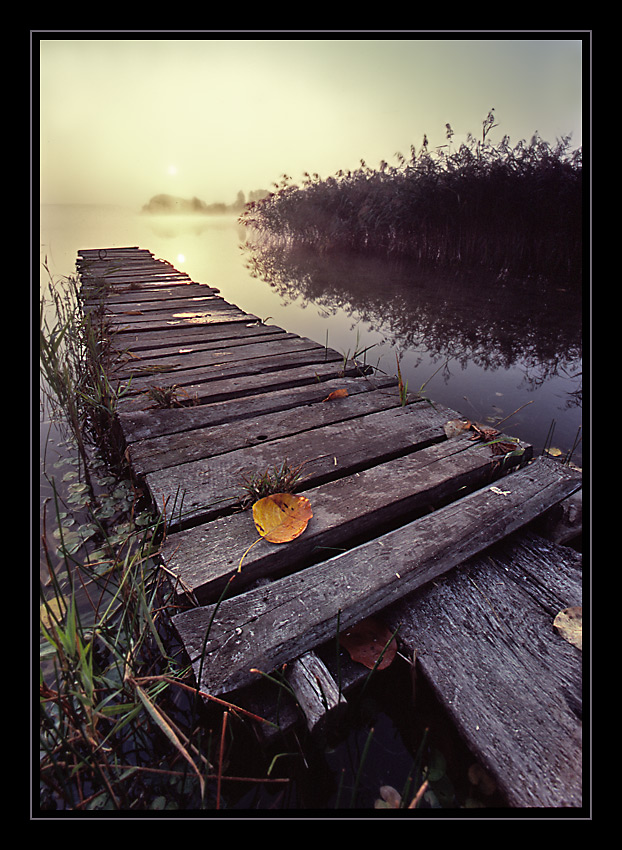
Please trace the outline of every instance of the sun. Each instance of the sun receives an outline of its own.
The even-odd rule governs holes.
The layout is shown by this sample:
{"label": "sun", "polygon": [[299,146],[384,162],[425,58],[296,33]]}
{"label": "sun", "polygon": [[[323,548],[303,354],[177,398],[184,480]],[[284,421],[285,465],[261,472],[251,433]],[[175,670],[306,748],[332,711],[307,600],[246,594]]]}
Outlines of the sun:
{"label": "sun", "polygon": [[168,170],[169,175],[174,176],[177,174],[178,170],[177,166],[173,164],[169,165]]}

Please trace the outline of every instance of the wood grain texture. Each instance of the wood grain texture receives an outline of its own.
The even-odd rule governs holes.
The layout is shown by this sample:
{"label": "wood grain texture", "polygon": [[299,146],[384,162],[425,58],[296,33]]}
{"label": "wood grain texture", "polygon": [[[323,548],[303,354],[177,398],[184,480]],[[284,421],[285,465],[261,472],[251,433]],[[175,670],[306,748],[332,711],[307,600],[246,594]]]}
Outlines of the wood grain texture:
{"label": "wood grain texture", "polygon": [[212,694],[224,693],[250,683],[255,676],[249,671],[254,667],[269,673],[279,664],[301,654],[335,635],[338,621],[342,629],[381,609],[475,555],[527,523],[580,486],[580,475],[540,458],[528,466],[512,474],[505,489],[485,487],[450,505],[325,562],[223,602],[190,610],[175,616],[173,622],[189,654],[202,688]]}
{"label": "wood grain texture", "polygon": [[[467,437],[458,437],[313,488],[303,488],[300,493],[310,500],[314,514],[304,534],[286,546],[262,542],[249,549],[258,536],[249,513],[245,512],[215,519],[210,523],[169,535],[162,548],[162,557],[170,572],[179,579],[180,587],[203,603],[217,598],[230,578],[235,575],[236,592],[258,579],[283,571],[289,566],[299,569],[351,545],[358,538],[381,534],[397,522],[410,520],[428,511],[430,505],[457,498],[499,477],[503,471],[489,447],[471,442]],[[241,557],[245,553],[242,569],[236,576]]]}
{"label": "wood grain texture", "polygon": [[506,539],[449,575],[416,591],[382,613],[391,629],[399,628],[399,640],[411,652],[415,649],[419,666],[462,735],[514,807],[574,807],[582,805],[582,653],[556,633],[552,625],[555,615],[566,607],[583,604],[581,555],[528,532]]}

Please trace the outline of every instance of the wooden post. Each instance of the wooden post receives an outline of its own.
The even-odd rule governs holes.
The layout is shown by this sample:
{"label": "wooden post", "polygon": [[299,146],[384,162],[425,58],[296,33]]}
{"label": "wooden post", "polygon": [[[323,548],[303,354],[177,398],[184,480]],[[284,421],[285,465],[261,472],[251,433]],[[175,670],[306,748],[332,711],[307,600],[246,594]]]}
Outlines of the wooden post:
{"label": "wooden post", "polygon": [[338,723],[347,709],[347,702],[324,663],[312,650],[299,657],[289,668],[286,677],[306,718],[308,729],[317,736],[325,735],[328,730]]}

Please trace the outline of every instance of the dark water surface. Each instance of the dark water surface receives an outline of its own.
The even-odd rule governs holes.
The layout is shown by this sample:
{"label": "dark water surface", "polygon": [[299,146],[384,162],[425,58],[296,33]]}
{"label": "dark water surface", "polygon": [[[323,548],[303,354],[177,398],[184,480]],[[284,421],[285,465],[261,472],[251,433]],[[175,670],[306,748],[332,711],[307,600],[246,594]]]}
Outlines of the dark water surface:
{"label": "dark water surface", "polygon": [[[367,362],[395,375],[397,353],[410,391],[416,392],[425,384],[424,395],[456,410],[464,417],[490,424],[502,422],[504,432],[532,443],[539,453],[547,443],[565,453],[573,447],[582,424],[582,296],[569,280],[552,283],[497,282],[483,275],[449,275],[420,270],[411,263],[355,256],[318,257],[309,253],[264,248],[240,249],[248,235],[232,216],[147,216],[125,208],[88,206],[46,206],[41,209],[41,251],[54,275],[74,274],[78,249],[134,245],[150,250],[199,282],[218,287],[224,298],[258,317],[343,352],[366,351]],[[573,461],[581,466],[582,444],[573,452]]]}

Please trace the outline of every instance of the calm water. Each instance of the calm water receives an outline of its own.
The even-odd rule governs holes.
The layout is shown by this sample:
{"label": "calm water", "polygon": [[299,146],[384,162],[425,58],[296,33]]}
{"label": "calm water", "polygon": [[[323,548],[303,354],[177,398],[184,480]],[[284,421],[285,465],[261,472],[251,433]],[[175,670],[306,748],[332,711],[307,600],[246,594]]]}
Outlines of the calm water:
{"label": "calm water", "polygon": [[[470,279],[421,272],[410,264],[350,256],[320,258],[297,252],[241,248],[248,235],[233,217],[149,217],[125,208],[88,206],[46,206],[41,209],[41,251],[54,275],[72,275],[78,249],[132,245],[146,248],[200,282],[218,287],[225,299],[269,322],[329,345],[341,352],[367,349],[366,361],[393,375],[396,370],[396,353],[400,354],[402,374],[413,392],[425,384],[424,394],[477,421],[495,424],[522,407],[502,425],[505,432],[531,442],[539,452],[555,427],[549,443],[565,452],[571,448],[582,424],[582,357],[581,298],[568,282],[560,281],[549,287],[495,283],[479,275]],[[572,457],[581,465],[581,444]]]}

